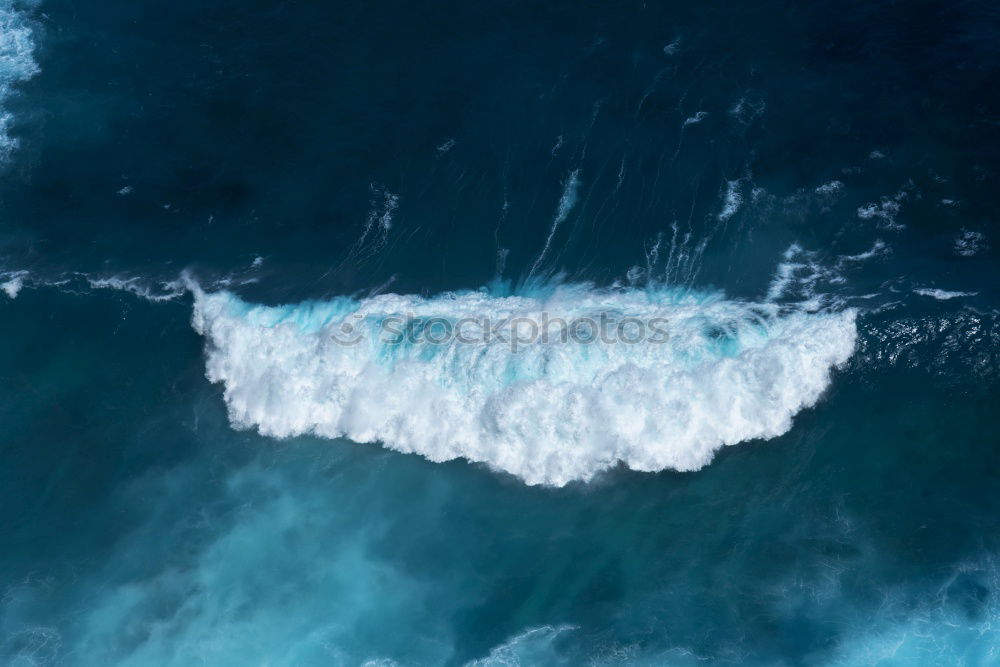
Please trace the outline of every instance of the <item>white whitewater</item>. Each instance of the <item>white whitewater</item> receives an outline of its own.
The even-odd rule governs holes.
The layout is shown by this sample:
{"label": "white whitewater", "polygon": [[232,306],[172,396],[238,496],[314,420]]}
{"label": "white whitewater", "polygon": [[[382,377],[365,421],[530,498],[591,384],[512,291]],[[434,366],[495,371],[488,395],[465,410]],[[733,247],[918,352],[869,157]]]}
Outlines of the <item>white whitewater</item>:
{"label": "white whitewater", "polygon": [[[831,381],[831,371],[851,357],[857,335],[854,311],[814,313],[670,290],[600,290],[585,286],[561,286],[544,295],[499,297],[481,291],[428,298],[387,294],[363,300],[341,299],[273,307],[250,304],[225,291],[208,293],[191,283],[195,298],[193,325],[206,339],[208,379],[222,384],[232,425],[280,438],[306,434],[374,443],[439,462],[462,458],[516,475],[528,484],[560,485],[589,478],[620,463],[638,471],[697,470],[710,462],[719,447],[785,434],[799,411],[815,404]],[[543,312],[568,320],[608,312],[645,319],[662,318],[668,342],[614,343],[535,342],[513,352],[509,343],[499,340],[441,345],[400,343],[380,337],[385,318],[402,314],[449,319],[528,317],[539,323]],[[355,346],[341,346],[332,339],[349,328],[364,339]]]}

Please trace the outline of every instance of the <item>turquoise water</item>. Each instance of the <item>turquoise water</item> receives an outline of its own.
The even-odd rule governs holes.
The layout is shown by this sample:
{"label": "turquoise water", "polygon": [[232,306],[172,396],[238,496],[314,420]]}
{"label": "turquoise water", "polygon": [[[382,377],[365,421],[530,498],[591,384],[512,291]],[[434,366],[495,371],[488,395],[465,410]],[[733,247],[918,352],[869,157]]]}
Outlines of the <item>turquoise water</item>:
{"label": "turquoise water", "polygon": [[[0,154],[0,663],[15,665],[404,665],[999,664],[1000,368],[997,267],[998,12],[988,3],[741,4],[651,3],[362,4],[185,2],[77,3],[0,1]],[[541,317],[661,320],[666,342],[552,342],[379,340],[384,325],[401,317],[419,335],[465,322]]]}

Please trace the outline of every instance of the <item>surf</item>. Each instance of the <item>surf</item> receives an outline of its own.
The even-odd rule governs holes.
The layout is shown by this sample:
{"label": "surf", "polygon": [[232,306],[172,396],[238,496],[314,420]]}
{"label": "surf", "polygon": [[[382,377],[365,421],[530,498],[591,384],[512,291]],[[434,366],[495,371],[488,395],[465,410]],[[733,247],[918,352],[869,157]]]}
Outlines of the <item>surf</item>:
{"label": "surf", "polygon": [[[771,439],[788,432],[797,413],[816,404],[833,379],[833,372],[852,356],[857,338],[856,310],[816,312],[769,302],[756,303],[729,299],[719,293],[657,288],[606,289],[572,284],[503,296],[487,289],[432,296],[385,294],[364,299],[341,298],[275,306],[253,304],[226,290],[209,292],[189,281],[194,298],[192,325],[205,339],[207,378],[222,385],[231,425],[277,438],[310,435],[372,443],[439,462],[463,459],[518,477],[527,484],[559,486],[589,479],[620,464],[637,471],[696,471],[709,463],[720,448],[757,439]],[[461,321],[593,321],[610,314],[612,321],[658,322],[662,339],[568,339],[564,336],[526,339],[516,347],[506,337],[436,340],[386,336],[387,323],[438,321],[442,330]]]}

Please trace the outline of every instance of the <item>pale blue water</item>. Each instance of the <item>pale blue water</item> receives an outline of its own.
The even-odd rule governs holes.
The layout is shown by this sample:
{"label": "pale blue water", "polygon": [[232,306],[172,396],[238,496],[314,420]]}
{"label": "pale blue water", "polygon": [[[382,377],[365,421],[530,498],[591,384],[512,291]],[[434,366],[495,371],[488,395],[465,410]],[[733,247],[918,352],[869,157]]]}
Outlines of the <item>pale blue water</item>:
{"label": "pale blue water", "polygon": [[[991,3],[516,3],[96,2],[0,2],[0,540],[0,663],[14,665],[705,664],[1000,665],[1000,483],[998,231],[1000,14]],[[372,337],[387,319],[413,313],[450,327],[462,317],[537,315],[667,318],[667,344],[547,346],[382,344]],[[332,343],[348,323],[367,336],[354,348]]]}

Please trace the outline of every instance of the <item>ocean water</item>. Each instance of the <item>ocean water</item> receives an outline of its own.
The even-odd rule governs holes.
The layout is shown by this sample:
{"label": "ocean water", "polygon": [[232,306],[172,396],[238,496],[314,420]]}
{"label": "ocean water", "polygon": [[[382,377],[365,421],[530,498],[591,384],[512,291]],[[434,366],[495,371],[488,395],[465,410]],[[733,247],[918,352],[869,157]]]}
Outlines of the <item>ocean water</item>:
{"label": "ocean water", "polygon": [[[988,2],[373,3],[0,0],[0,665],[1000,665],[1000,91],[1000,9]],[[608,323],[618,337],[539,338],[521,328],[548,321]]]}

